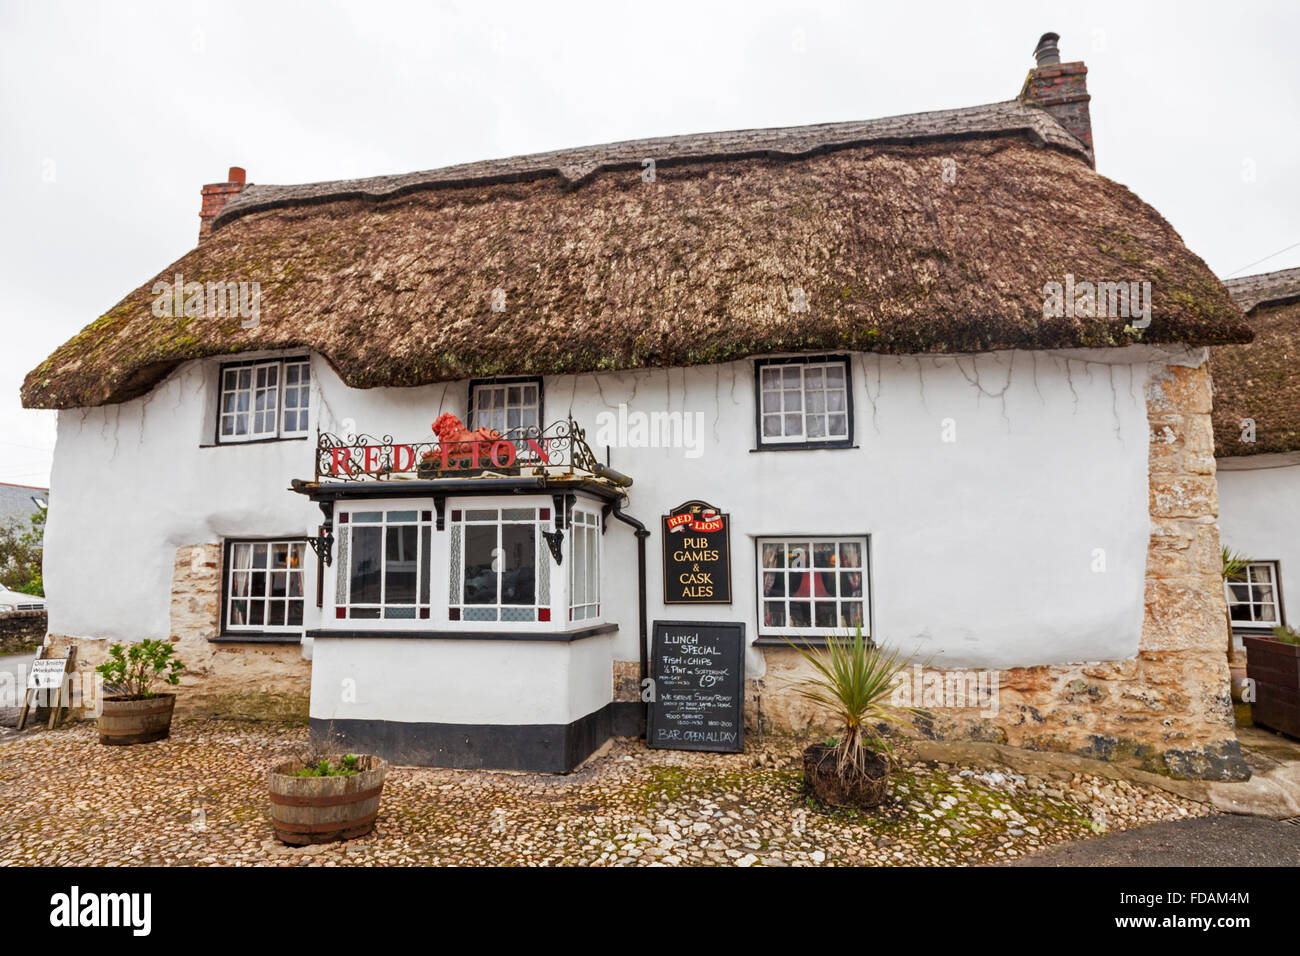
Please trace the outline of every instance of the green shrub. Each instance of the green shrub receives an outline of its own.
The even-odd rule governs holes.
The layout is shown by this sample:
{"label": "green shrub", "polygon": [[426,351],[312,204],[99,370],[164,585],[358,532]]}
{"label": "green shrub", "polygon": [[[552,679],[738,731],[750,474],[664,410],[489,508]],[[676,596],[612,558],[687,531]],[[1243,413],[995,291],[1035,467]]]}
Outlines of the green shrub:
{"label": "green shrub", "polygon": [[147,699],[157,696],[158,692],[154,687],[159,684],[174,685],[179,684],[179,676],[184,666],[175,656],[175,649],[171,643],[161,640],[147,639],[126,647],[118,642],[109,647],[109,659],[95,668],[112,691],[130,699]]}

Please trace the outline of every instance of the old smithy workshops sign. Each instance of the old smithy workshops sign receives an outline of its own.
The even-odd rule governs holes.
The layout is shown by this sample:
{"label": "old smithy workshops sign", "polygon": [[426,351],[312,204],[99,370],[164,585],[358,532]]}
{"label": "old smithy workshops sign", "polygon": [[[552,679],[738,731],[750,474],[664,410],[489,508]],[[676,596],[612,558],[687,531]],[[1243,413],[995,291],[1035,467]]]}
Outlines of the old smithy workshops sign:
{"label": "old smithy workshops sign", "polygon": [[689,501],[676,508],[663,518],[664,604],[698,603],[731,603],[730,551],[729,544],[729,517],[703,501]]}
{"label": "old smithy workshops sign", "polygon": [[653,748],[723,752],[743,751],[744,623],[665,622],[656,621],[653,627],[651,661],[655,692],[647,728],[647,744]]}

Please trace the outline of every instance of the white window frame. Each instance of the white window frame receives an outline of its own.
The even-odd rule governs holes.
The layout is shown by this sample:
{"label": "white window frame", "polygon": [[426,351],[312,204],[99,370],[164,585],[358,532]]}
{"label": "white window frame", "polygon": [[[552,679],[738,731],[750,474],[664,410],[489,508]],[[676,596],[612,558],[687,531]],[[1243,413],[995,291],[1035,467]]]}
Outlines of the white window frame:
{"label": "white window frame", "polygon": [[[232,634],[245,633],[300,633],[304,629],[308,612],[306,567],[307,563],[307,542],[301,538],[263,539],[231,538],[225,542],[224,559],[227,566],[223,568],[223,632]],[[267,623],[271,602],[285,601],[285,620],[288,621],[288,602],[295,601],[302,603],[302,621],[297,624],[272,625]],[[251,606],[255,601],[263,606],[263,623],[235,623],[234,607],[236,602],[247,602],[251,619]],[[236,594],[235,574],[249,574],[248,584],[252,584],[252,575],[260,574],[265,578],[262,596],[253,596],[251,585],[246,594]],[[240,549],[248,548],[250,563],[258,547],[266,547],[265,565],[259,568],[250,565],[241,568]],[[285,597],[276,597],[271,594],[273,574],[286,574]],[[287,547],[285,569],[281,571],[272,567],[273,550],[277,547]],[[291,581],[297,576],[299,594],[291,595]],[[297,554],[297,566],[293,566],[293,557]]]}
{"label": "white window frame", "polygon": [[[233,444],[308,436],[309,431],[311,380],[311,364],[309,356],[224,364],[219,370],[216,438],[217,444]],[[223,431],[228,420],[236,424],[241,416],[247,416],[248,432],[242,435]],[[270,413],[272,427],[254,431],[254,417],[259,413]],[[257,386],[258,372],[274,370],[276,382],[274,386]],[[247,395],[247,407],[239,409],[237,397],[235,409],[227,410],[227,395]],[[286,416],[289,412],[302,418],[301,426],[286,428]],[[271,396],[270,407],[256,408],[259,392]],[[299,380],[292,385],[287,384],[289,368],[297,368]],[[287,408],[287,391],[291,388],[295,390],[298,401]],[[240,375],[248,372],[248,387],[240,385]],[[234,387],[229,384],[233,376]],[[301,380],[305,371],[306,381]]]}
{"label": "white window frame", "polygon": [[[471,381],[469,389],[469,428],[474,429],[481,427],[493,428],[504,434],[514,429],[531,426],[540,430],[544,425],[542,419],[543,409],[542,380],[538,378],[522,378],[518,379]],[[525,389],[535,389],[535,400],[531,402],[524,401]],[[510,401],[510,389],[520,389],[518,401]],[[509,423],[511,411],[517,412],[519,420],[514,426]],[[532,422],[523,421],[527,417],[532,417]],[[500,423],[496,420],[499,413]]]}
{"label": "white window frame", "polygon": [[[601,620],[601,594],[602,554],[601,513],[576,507],[570,515],[569,530],[569,577],[568,618],[571,623],[589,624]],[[592,588],[594,563],[594,593]],[[580,570],[583,577],[579,581]]]}
{"label": "white window frame", "polygon": [[[861,624],[864,636],[871,635],[870,535],[782,535],[756,537],[757,579],[756,583],[758,632],[760,637],[808,637],[843,636],[854,633],[854,624],[842,623],[841,605],[856,603],[861,607]],[[797,571],[807,569],[809,594],[815,590],[817,582],[811,575],[831,573],[835,574],[836,594],[819,602],[814,595],[805,601],[797,598],[792,602],[789,585],[791,569]],[[784,545],[784,562],[792,561],[791,547],[807,545],[807,565],[793,565],[771,568],[765,566],[766,546]],[[830,626],[817,626],[815,604],[834,601],[836,624]],[[818,545],[833,544],[835,548],[835,564],[831,566],[813,566]],[[792,603],[808,604],[810,626],[792,626],[790,608]],[[765,595],[768,573],[784,576],[783,595]],[[767,602],[780,603],[784,609],[784,623],[768,625],[767,620]],[[840,545],[858,545],[858,565],[843,564],[844,551]],[[845,576],[860,574],[859,595],[842,594],[848,585]]]}
{"label": "white window frame", "polygon": [[[1225,598],[1227,602],[1233,630],[1271,629],[1284,624],[1284,613],[1281,599],[1278,562],[1270,560],[1250,562],[1242,572],[1247,580],[1233,579],[1224,580]],[[1231,617],[1231,609],[1245,605],[1252,608],[1252,620],[1242,620]],[[1273,619],[1269,620],[1254,618],[1255,609],[1271,607]],[[1271,589],[1271,599],[1267,601],[1256,600],[1257,588]],[[1235,596],[1234,585],[1238,588],[1245,586],[1248,590],[1248,599],[1243,601]]]}
{"label": "white window frame", "polygon": [[[764,360],[756,365],[757,441],[759,448],[790,446],[850,446],[853,436],[852,381],[848,358],[839,356],[817,356],[808,359],[799,358]],[[844,419],[844,434],[808,435],[809,417],[820,416],[824,419],[829,433],[831,415],[842,415]],[[838,368],[842,374],[842,389],[830,389],[826,383],[826,371]],[[800,428],[799,433],[787,433],[788,417],[799,416]],[[831,395],[843,393],[843,408],[831,410],[829,406]],[[815,370],[821,373],[821,388],[810,388],[809,373]],[[778,422],[781,428],[781,435],[768,435],[766,429],[769,421]],[[788,374],[798,370],[797,388],[789,387]],[[798,408],[787,408],[788,396],[797,396]],[[775,396],[778,409],[768,408],[769,396]],[[767,387],[774,377],[776,382],[776,389]],[[812,404],[820,404],[822,408],[812,408]]]}
{"label": "white window frame", "polygon": [[[335,510],[335,530],[337,562],[333,624],[379,628],[406,627],[428,628],[432,622],[435,596],[433,548],[437,545],[434,514],[430,502],[420,499],[405,501],[359,501]],[[413,602],[389,602],[388,597],[388,542],[390,529],[416,527],[415,560],[415,598]],[[358,529],[380,528],[379,581],[379,601],[354,602],[352,594],[352,559],[354,552],[354,532]],[[346,611],[342,616],[337,613],[340,607]]]}
{"label": "white window frame", "polygon": [[[565,621],[556,619],[556,590],[561,587],[560,569],[553,567],[553,560],[543,534],[552,530],[554,523],[554,506],[550,500],[519,500],[497,497],[461,500],[447,506],[447,538],[449,553],[447,587],[447,610],[449,627],[468,629],[563,629]],[[500,601],[502,577],[510,571],[502,549],[503,528],[507,525],[533,526],[534,532],[534,595],[532,604],[505,604]],[[498,602],[494,603],[470,603],[465,601],[466,561],[469,528],[496,527],[498,565],[496,569]],[[508,512],[533,511],[530,519],[518,515],[507,517]],[[547,575],[547,600],[543,601],[543,573]],[[521,620],[524,609],[531,609],[531,616]],[[496,519],[486,519],[485,514],[496,511]],[[484,615],[489,611],[494,612],[492,618],[467,614]],[[544,561],[549,563],[544,573],[541,566]]]}

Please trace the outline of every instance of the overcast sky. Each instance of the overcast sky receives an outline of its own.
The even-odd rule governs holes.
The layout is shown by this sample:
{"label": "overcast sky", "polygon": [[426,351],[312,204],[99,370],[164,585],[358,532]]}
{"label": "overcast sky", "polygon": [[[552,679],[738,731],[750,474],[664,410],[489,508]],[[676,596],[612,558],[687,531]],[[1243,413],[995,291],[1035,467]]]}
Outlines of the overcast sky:
{"label": "overcast sky", "polygon": [[1086,61],[1098,169],[1154,205],[1221,277],[1300,266],[1300,68],[1295,63],[1300,3],[1186,3],[756,2],[426,2],[61,2],[0,0],[0,482],[46,485],[55,433],[54,412],[22,411],[18,393],[24,375],[60,344],[195,245],[201,184],[224,180],[228,166],[243,165],[251,182],[294,183],[413,171],[468,161],[645,136],[850,120],[1008,100],[1017,95],[1041,33],[1059,32],[1063,59]]}

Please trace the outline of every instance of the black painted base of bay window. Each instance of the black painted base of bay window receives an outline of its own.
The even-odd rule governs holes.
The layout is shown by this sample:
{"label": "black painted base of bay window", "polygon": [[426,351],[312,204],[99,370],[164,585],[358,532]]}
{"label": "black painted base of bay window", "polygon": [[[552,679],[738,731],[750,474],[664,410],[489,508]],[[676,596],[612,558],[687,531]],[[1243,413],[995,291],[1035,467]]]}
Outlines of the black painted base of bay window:
{"label": "black painted base of bay window", "polygon": [[567,725],[482,725],[404,722],[375,719],[310,719],[310,735],[317,742],[346,748],[350,752],[372,754],[398,765],[472,769],[562,773],[572,771],[613,736],[635,736],[641,733],[641,704],[637,702],[613,702]]}

